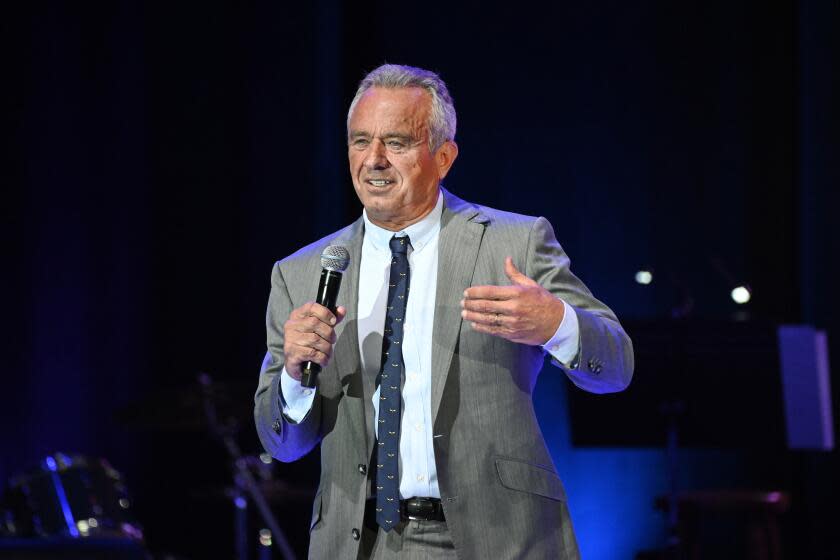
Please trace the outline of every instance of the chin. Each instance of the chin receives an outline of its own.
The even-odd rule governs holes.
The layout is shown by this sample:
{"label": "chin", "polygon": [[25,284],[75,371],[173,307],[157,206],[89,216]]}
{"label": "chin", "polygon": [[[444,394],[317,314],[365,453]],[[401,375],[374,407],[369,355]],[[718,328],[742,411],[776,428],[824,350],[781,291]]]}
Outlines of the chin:
{"label": "chin", "polygon": [[394,213],[394,208],[386,201],[378,200],[373,200],[364,205],[369,215],[379,219],[389,219]]}

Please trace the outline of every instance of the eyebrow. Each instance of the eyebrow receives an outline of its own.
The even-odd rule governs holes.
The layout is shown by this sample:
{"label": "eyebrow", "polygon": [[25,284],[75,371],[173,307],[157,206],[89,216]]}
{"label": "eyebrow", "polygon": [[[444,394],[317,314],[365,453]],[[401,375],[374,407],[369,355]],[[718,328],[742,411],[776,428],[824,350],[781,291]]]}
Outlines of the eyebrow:
{"label": "eyebrow", "polygon": [[[408,143],[412,142],[416,140],[412,135],[398,132],[387,132],[378,137],[381,139],[396,139],[404,141]],[[349,139],[368,138],[372,137],[369,133],[361,131],[350,131]]]}

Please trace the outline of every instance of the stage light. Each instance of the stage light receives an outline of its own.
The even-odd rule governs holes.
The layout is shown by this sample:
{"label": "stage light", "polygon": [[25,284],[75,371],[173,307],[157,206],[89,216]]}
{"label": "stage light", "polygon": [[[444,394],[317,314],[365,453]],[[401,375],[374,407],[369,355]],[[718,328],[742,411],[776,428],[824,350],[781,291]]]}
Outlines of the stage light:
{"label": "stage light", "polygon": [[120,498],[118,501],[119,505],[124,509],[125,509],[129,508],[130,504],[129,500],[125,498]]}
{"label": "stage light", "polygon": [[272,547],[272,536],[270,530],[266,529],[261,529],[259,532],[259,540],[261,545],[265,547]]}
{"label": "stage light", "polygon": [[733,301],[740,305],[745,304],[749,302],[751,298],[751,293],[748,287],[740,285],[731,290],[731,297]]}
{"label": "stage light", "polygon": [[259,458],[263,464],[271,464],[272,462],[272,458],[270,454],[266,453],[260,453]]}
{"label": "stage light", "polygon": [[639,270],[635,275],[635,281],[639,284],[644,285],[648,285],[652,283],[653,279],[653,275],[651,271],[647,270]]}

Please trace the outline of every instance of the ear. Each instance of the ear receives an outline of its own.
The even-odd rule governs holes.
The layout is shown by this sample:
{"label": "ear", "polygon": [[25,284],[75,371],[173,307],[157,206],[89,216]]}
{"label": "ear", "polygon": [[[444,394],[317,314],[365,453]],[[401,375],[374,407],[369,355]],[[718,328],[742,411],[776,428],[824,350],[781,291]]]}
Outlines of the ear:
{"label": "ear", "polygon": [[458,155],[458,145],[453,141],[445,141],[438,149],[433,156],[437,166],[440,180],[444,179]]}

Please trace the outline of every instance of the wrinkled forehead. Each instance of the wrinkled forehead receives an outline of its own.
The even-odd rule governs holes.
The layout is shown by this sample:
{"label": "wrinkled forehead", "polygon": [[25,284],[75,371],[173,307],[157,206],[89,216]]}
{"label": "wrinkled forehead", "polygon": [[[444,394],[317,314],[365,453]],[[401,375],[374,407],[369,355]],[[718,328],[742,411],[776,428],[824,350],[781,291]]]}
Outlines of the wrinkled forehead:
{"label": "wrinkled forehead", "polygon": [[431,98],[428,92],[422,88],[417,87],[403,88],[390,88],[372,87],[361,96],[353,109],[349,122],[351,131],[363,129],[378,129],[382,127],[408,126],[412,128],[425,128],[431,107]]}

